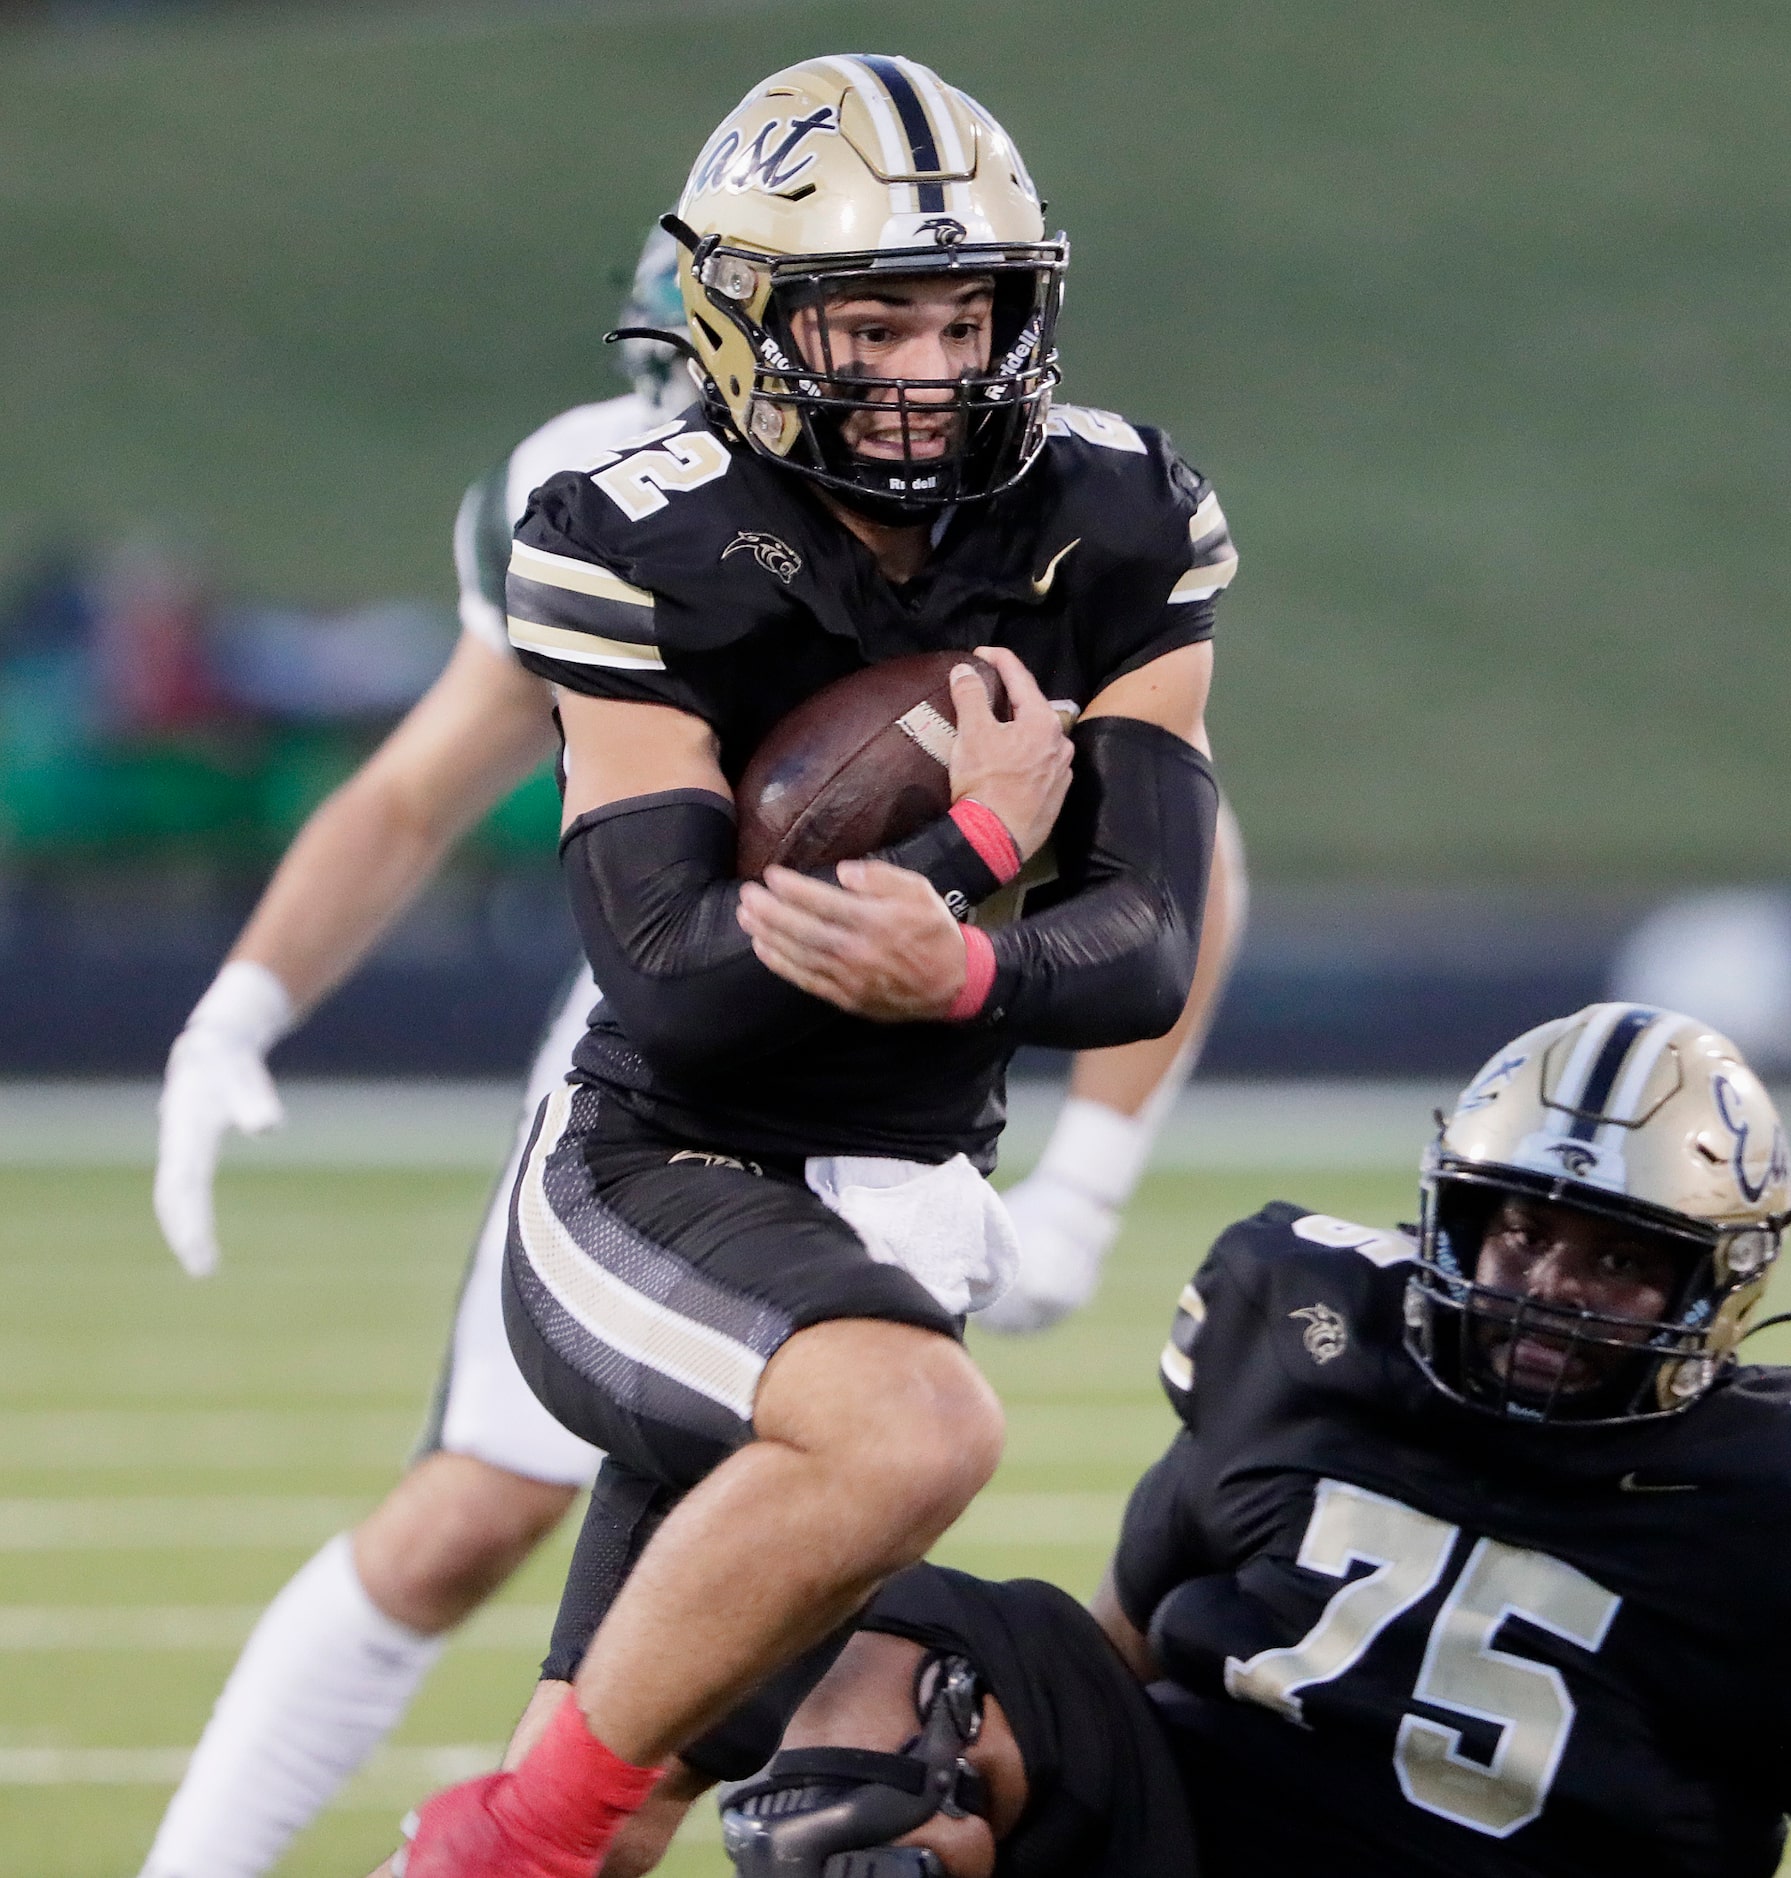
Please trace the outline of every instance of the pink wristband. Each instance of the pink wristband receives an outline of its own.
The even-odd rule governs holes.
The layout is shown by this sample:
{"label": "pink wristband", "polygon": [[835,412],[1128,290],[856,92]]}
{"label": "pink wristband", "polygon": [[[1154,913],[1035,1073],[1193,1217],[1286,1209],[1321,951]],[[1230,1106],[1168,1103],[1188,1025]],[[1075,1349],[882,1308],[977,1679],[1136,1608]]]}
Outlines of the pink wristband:
{"label": "pink wristband", "polygon": [[1020,871],[1021,859],[1013,838],[999,816],[975,799],[967,797],[954,804],[949,816],[1001,885],[1011,881]]}
{"label": "pink wristband", "polygon": [[987,933],[978,927],[967,925],[961,928],[965,946],[966,973],[964,982],[945,1015],[945,1021],[962,1022],[978,1015],[986,1002],[994,981],[996,965],[992,943]]}

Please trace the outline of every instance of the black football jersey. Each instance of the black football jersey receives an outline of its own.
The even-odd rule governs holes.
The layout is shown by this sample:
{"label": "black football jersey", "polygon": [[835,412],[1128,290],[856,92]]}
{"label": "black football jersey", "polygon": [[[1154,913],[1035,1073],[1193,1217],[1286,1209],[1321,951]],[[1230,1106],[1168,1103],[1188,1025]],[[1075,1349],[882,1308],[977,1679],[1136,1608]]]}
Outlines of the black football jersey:
{"label": "black football jersey", "polygon": [[989,1582],[948,1568],[920,1564],[890,1579],[864,1616],[862,1628],[904,1636],[925,1646],[964,1655],[973,1663],[1011,1726],[1027,1772],[1028,1800],[1021,1817],[997,1850],[995,1878],[1196,1878],[1191,1824],[1175,1761],[1151,1704],[1087,1611],[1057,1587],[1040,1581]]}
{"label": "black football jersey", "polygon": [[[734,783],[767,730],[823,685],[874,663],[927,649],[1004,645],[1023,659],[1050,700],[1081,708],[1112,680],[1170,650],[1211,637],[1214,604],[1237,560],[1217,497],[1159,433],[1105,413],[1070,407],[1054,413],[1042,457],[1011,491],[941,516],[925,571],[898,588],[800,477],[725,439],[695,412],[590,470],[558,475],[536,491],[516,534],[507,588],[510,639],[524,665],[560,686],[589,695],[670,705],[701,717],[715,730],[723,773]],[[1009,1049],[993,1025],[875,1024],[828,1010],[789,1047],[742,1070],[671,1080],[636,1053],[615,1017],[600,1008],[576,1059],[580,1074],[611,1089],[623,1103],[677,1133],[761,1154],[866,1153],[938,1161],[962,1150],[987,1167],[1004,1117],[1002,1080]]]}
{"label": "black football jersey", "polygon": [[1741,1367],[1683,1416],[1611,1428],[1511,1424],[1453,1403],[1426,1382],[1402,1346],[1402,1308],[1413,1242],[1279,1203],[1227,1230],[1182,1298],[1162,1372],[1185,1429],[1133,1494],[1116,1563],[1117,1590],[1132,1622],[1153,1632],[1173,1683],[1156,1691],[1180,1741],[1209,1877],[1299,1870],[1354,1874],[1769,1874],[1777,1868],[1791,1761],[1791,1371]]}

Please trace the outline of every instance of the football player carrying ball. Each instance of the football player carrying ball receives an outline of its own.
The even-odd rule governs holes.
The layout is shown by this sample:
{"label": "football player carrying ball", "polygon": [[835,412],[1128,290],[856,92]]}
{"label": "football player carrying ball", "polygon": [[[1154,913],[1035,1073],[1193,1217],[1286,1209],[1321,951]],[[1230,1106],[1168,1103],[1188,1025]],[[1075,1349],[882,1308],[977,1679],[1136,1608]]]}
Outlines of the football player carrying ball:
{"label": "football player carrying ball", "polygon": [[[606,1451],[525,1752],[512,1768],[425,1805],[407,1853],[409,1875],[589,1872],[677,1755],[679,1784],[756,1768],[883,1578],[921,1556],[990,1475],[1001,1448],[1001,1410],[959,1342],[961,1319],[1008,1280],[1014,1241],[983,1180],[1001,1128],[1004,1067],[1019,1044],[1099,1048],[1169,1033],[1184,1010],[1194,970],[1219,799],[1203,734],[1214,605],[1237,565],[1219,500],[1159,434],[1107,413],[1053,405],[1056,319],[1068,257],[1010,140],[983,108],[910,60],[814,58],[757,86],[703,148],[669,228],[684,247],[680,275],[703,403],[602,465],[547,481],[516,532],[507,597],[512,645],[559,692],[566,774],[562,856],[575,913],[603,997],[567,1084],[544,1101],[515,1187],[505,1309],[522,1372],[565,1425]],[[953,682],[952,810],[894,847],[819,875],[735,879],[732,786],[766,731],[826,683],[887,658],[939,648],[976,652],[1000,674],[1012,715],[998,720],[968,663]],[[1050,839],[1057,877],[1016,919],[994,929],[958,919],[1009,886]]]}

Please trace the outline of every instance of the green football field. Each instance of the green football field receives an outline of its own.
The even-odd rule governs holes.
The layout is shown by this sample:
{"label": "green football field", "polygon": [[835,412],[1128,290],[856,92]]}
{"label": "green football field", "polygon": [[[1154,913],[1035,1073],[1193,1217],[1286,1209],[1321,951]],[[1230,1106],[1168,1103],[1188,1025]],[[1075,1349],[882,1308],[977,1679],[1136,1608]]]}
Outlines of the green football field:
{"label": "green football field", "polygon": [[[0,1871],[42,1878],[129,1878],[253,1614],[320,1541],[375,1502],[405,1455],[433,1372],[463,1247],[485,1200],[474,1174],[240,1172],[222,1183],[227,1268],[203,1287],[183,1279],[154,1235],[142,1170],[0,1170],[0,1260],[9,1294],[0,1357]],[[997,1481],[940,1549],[939,1557],[991,1575],[1042,1574],[1084,1594],[1094,1585],[1129,1485],[1172,1427],[1153,1374],[1174,1294],[1215,1229],[1274,1194],[1379,1223],[1409,1216],[1412,1181],[1405,1173],[1281,1173],[1154,1175],[1141,1194],[1100,1304],[1070,1325],[1032,1342],[976,1342],[1011,1411],[1009,1452]],[[280,1868],[295,1878],[356,1878],[393,1846],[395,1821],[421,1791],[487,1764],[530,1686],[566,1555],[552,1545],[450,1651],[388,1752]],[[709,1878],[724,1869],[707,1813],[667,1862],[669,1878]]]}

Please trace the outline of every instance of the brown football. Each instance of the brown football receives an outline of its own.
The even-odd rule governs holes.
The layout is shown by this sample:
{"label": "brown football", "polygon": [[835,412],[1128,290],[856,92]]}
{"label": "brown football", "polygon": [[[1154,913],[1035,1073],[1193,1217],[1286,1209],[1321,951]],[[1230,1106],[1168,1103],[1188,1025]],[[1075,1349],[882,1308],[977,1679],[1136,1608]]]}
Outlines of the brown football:
{"label": "brown football", "polygon": [[887,660],[825,686],[777,723],[751,758],[736,791],[738,818],[737,870],[741,878],[758,877],[772,862],[798,869],[818,869],[901,840],[951,808],[948,764],[956,725],[948,674],[965,661],[979,670],[997,716],[1007,716],[1004,688],[994,668],[962,651],[941,650]]}

